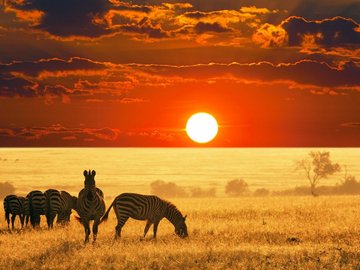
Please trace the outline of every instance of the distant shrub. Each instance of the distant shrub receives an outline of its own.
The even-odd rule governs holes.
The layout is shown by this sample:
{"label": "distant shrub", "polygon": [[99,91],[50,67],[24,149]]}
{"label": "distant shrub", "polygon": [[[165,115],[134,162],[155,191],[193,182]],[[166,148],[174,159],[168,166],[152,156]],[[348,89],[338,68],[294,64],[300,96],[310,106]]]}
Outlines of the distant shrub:
{"label": "distant shrub", "polygon": [[152,194],[165,197],[187,197],[188,195],[186,191],[183,187],[178,186],[176,183],[172,182],[166,182],[162,180],[158,180],[151,183],[150,184],[150,189]]}
{"label": "distant shrub", "polygon": [[349,176],[347,176],[345,180],[341,183],[335,186],[334,189],[334,193],[339,194],[360,194],[360,182],[356,180],[356,177],[351,175]]}
{"label": "distant shrub", "polygon": [[231,196],[239,196],[243,195],[249,191],[249,188],[247,183],[242,179],[235,179],[233,180],[228,182],[225,188],[225,193]]}
{"label": "distant shrub", "polygon": [[13,194],[15,192],[15,188],[11,183],[7,182],[2,182],[4,183],[0,183],[0,197],[1,199],[5,197],[10,194]]}
{"label": "distant shrub", "polygon": [[255,196],[268,196],[270,195],[270,191],[268,189],[264,188],[259,188],[255,190],[253,194]]}
{"label": "distant shrub", "polygon": [[216,195],[216,189],[214,188],[207,189],[203,189],[198,187],[190,189],[191,197],[215,197]]}

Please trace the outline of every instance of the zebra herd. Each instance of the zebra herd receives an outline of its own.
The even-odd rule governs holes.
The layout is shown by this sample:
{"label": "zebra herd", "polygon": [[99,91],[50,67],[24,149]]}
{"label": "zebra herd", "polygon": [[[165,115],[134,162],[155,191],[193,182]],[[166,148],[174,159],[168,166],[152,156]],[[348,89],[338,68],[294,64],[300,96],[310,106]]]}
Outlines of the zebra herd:
{"label": "zebra herd", "polygon": [[48,227],[52,229],[55,216],[58,215],[57,223],[64,224],[70,222],[71,210],[75,208],[77,198],[75,196],[71,196],[68,192],[64,191],[59,192],[58,190],[53,189],[49,189],[44,193],[38,190],[32,191],[25,197],[22,197],[14,195],[9,195],[5,197],[4,202],[5,218],[10,230],[10,213],[11,215],[11,221],[12,229],[14,229],[14,223],[17,215],[20,219],[21,227],[27,226],[29,221],[34,228],[38,227],[40,224],[40,216],[45,214],[47,221]]}
{"label": "zebra herd", "polygon": [[4,202],[5,217],[10,231],[10,213],[11,217],[12,229],[14,229],[14,223],[16,216],[20,217],[21,228],[28,225],[29,218],[33,228],[40,227],[40,216],[45,214],[49,230],[52,228],[56,215],[58,224],[68,224],[73,209],[80,215],[74,217],[83,225],[85,232],[85,243],[89,242],[90,231],[90,221],[93,220],[92,233],[93,231],[93,242],[97,241],[98,225],[107,220],[111,208],[113,208],[117,218],[117,224],[115,228],[115,238],[120,238],[122,228],[126,222],[130,217],[137,220],[146,220],[143,237],[145,237],[152,224],[153,226],[153,237],[156,238],[157,230],[160,221],[164,218],[168,219],[173,225],[176,233],[179,237],[184,238],[188,236],[186,222],[186,216],[182,215],[175,205],[156,196],[131,193],[123,193],[116,197],[105,213],[104,193],[100,189],[96,187],[95,179],[96,171],[89,171],[84,170],[83,174],[85,178],[84,187],[79,193],[78,197],[73,196],[65,191],[60,191],[53,189],[48,189],[44,193],[38,190],[32,191],[25,197],[21,197],[14,195],[9,195],[5,197]]}

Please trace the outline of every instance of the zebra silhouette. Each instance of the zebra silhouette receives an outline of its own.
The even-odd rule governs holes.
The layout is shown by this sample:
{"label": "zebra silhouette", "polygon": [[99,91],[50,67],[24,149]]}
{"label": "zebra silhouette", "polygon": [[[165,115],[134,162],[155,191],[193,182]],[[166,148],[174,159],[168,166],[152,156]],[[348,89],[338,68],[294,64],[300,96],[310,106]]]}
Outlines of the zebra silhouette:
{"label": "zebra silhouette", "polygon": [[46,216],[48,227],[49,229],[53,228],[53,223],[56,216],[56,215],[60,213],[62,205],[62,201],[60,192],[57,190],[53,189],[49,189],[44,192],[46,199]]}
{"label": "zebra silhouette", "polygon": [[113,207],[117,218],[118,223],[115,229],[115,237],[116,239],[120,237],[122,228],[128,219],[130,217],[137,220],[147,220],[143,237],[145,237],[151,225],[153,224],[153,237],[156,238],[157,231],[159,223],[164,217],[170,221],[175,228],[175,232],[179,237],[184,238],[188,236],[187,227],[185,222],[186,216],[184,217],[175,205],[156,196],[131,193],[123,193],[116,197],[101,220],[102,222],[107,220],[110,209]]}
{"label": "zebra silhouette", "polygon": [[76,196],[73,196],[69,194],[69,193],[65,191],[61,191],[60,193],[61,199],[61,205],[60,210],[58,214],[57,221],[58,224],[62,224],[64,225],[69,223],[70,222],[70,218],[72,211],[72,209],[76,210],[77,198]]}
{"label": "zebra silhouette", "polygon": [[77,201],[76,210],[80,217],[76,218],[84,225],[85,235],[85,243],[89,242],[90,228],[90,220],[94,220],[92,231],[93,233],[93,241],[96,241],[98,231],[98,227],[100,220],[103,215],[105,211],[105,204],[103,198],[103,193],[100,189],[96,188],[95,180],[94,178],[96,174],[95,170],[91,171],[87,171],[85,170],[83,174],[85,175],[84,188],[80,192]]}
{"label": "zebra silhouette", "polygon": [[46,213],[46,198],[45,194],[40,191],[36,190],[35,191],[31,191],[27,196],[27,197],[29,201],[29,207],[30,219],[31,225],[35,228],[40,226],[41,217],[39,216],[47,214]]}
{"label": "zebra silhouette", "polygon": [[9,195],[5,197],[4,202],[5,219],[6,219],[8,226],[9,231],[10,229],[10,213],[11,215],[11,221],[12,229],[14,229],[14,225],[16,217],[17,216],[19,216],[21,225],[21,228],[23,228],[24,224],[25,207],[24,202],[25,204],[25,198],[16,196],[17,195]]}

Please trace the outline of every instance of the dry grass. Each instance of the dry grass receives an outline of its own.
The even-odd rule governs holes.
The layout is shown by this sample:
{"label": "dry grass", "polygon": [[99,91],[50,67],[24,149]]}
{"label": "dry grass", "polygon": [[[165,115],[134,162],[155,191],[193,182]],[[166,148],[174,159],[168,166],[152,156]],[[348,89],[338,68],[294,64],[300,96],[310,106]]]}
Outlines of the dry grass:
{"label": "dry grass", "polygon": [[[288,197],[250,198],[184,199],[172,200],[184,214],[188,214],[189,238],[184,240],[174,236],[172,226],[166,219],[160,223],[157,240],[151,240],[152,230],[146,240],[140,241],[145,222],[129,220],[124,227],[121,241],[114,242],[115,215],[112,211],[108,222],[101,225],[97,244],[83,245],[83,228],[74,220],[68,228],[57,228],[51,231],[44,228],[37,231],[28,229],[11,233],[7,232],[4,218],[0,223],[0,269],[158,269],[360,269],[360,197],[350,196],[346,197],[321,197],[317,198],[305,197]],[[43,227],[47,222],[42,218]],[[0,214],[3,218],[3,209]]]}

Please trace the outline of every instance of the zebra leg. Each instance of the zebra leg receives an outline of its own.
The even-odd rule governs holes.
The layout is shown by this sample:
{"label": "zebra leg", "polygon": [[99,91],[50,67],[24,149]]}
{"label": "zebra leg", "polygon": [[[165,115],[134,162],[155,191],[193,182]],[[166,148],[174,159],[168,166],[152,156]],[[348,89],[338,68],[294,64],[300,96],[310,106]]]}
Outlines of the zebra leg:
{"label": "zebra leg", "polygon": [[25,215],[20,215],[21,227],[23,230],[24,224]]}
{"label": "zebra leg", "polygon": [[122,217],[124,218],[119,217],[118,219],[118,223],[116,227],[115,228],[116,232],[115,230],[115,239],[117,239],[121,237],[121,232],[122,228],[128,219],[130,217]]}
{"label": "zebra leg", "polygon": [[6,212],[5,214],[5,218],[7,222],[8,226],[8,230],[10,230],[10,212]]}
{"label": "zebra leg", "polygon": [[84,220],[83,223],[85,231],[85,244],[88,243],[89,240],[90,230],[89,220]]}
{"label": "zebra leg", "polygon": [[12,214],[11,221],[12,226],[12,230],[14,230],[14,224],[16,216],[16,214]]}
{"label": "zebra leg", "polygon": [[97,236],[98,230],[98,226],[100,222],[100,219],[95,219],[93,225],[93,230],[92,228],[93,236],[93,242],[95,243]]}
{"label": "zebra leg", "polygon": [[144,239],[148,231],[152,224],[153,223],[149,220],[148,220],[144,229],[144,235],[143,237]]}
{"label": "zebra leg", "polygon": [[153,237],[156,238],[156,237],[158,226],[160,222],[161,221],[157,221],[154,223],[153,232]]}
{"label": "zebra leg", "polygon": [[27,215],[26,214],[25,221],[25,225],[27,228],[29,221],[29,217],[31,216]]}

